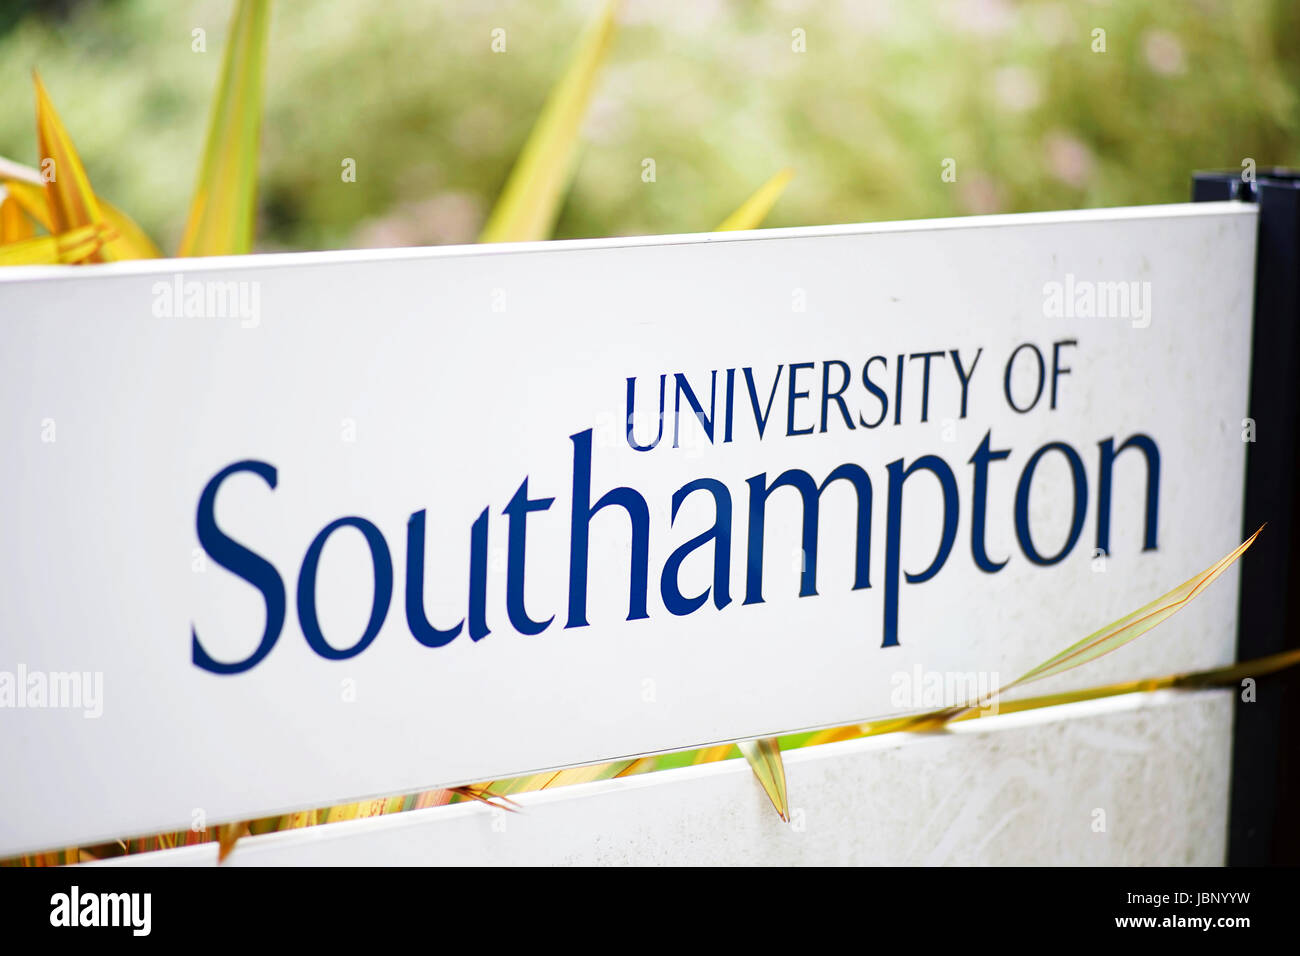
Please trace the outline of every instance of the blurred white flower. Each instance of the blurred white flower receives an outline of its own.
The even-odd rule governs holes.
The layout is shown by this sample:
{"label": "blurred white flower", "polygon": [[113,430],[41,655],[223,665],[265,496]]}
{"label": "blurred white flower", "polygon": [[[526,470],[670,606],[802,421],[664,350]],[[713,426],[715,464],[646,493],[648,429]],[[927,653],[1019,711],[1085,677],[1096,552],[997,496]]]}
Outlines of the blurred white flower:
{"label": "blurred white flower", "polygon": [[1006,32],[1011,26],[1015,17],[1014,8],[1005,0],[947,0],[937,21],[952,23],[959,31],[986,36],[995,36]]}
{"label": "blurred white flower", "polygon": [[1085,186],[1091,178],[1094,166],[1094,159],[1091,149],[1083,142],[1071,134],[1058,131],[1050,134],[1046,137],[1044,145],[1048,167],[1051,174],[1060,181],[1077,188]]}
{"label": "blurred white flower", "polygon": [[1035,38],[1048,46],[1057,46],[1064,42],[1071,30],[1072,20],[1069,10],[1063,3],[1052,3],[1031,8],[1032,27]]}
{"label": "blurred white flower", "polygon": [[477,197],[463,192],[445,192],[425,201],[401,204],[384,217],[365,221],[359,225],[350,242],[351,248],[383,248],[472,243],[483,222],[483,209]]}
{"label": "blurred white flower", "polygon": [[664,32],[692,35],[714,26],[729,12],[725,0],[694,0],[690,3],[669,5],[653,0],[627,0],[619,6],[618,22],[628,25],[653,24]]}
{"label": "blurred white flower", "polygon": [[448,138],[459,148],[468,153],[483,153],[496,151],[505,147],[510,130],[509,119],[498,105],[492,102],[485,102],[459,112],[448,124]]}
{"label": "blurred white flower", "polygon": [[1019,66],[1008,66],[997,70],[994,76],[994,90],[997,101],[1004,108],[1013,112],[1020,112],[1034,108],[1041,102],[1041,89],[1036,77],[1029,69]]}
{"label": "blurred white flower", "polygon": [[985,173],[978,171],[968,171],[959,182],[960,198],[963,206],[969,213],[978,215],[998,213],[1004,208],[1003,190],[997,182]]}
{"label": "blurred white flower", "polygon": [[1184,51],[1181,41],[1172,33],[1162,30],[1150,30],[1143,35],[1143,48],[1148,65],[1155,72],[1168,75],[1184,73],[1186,67]]}
{"label": "blurred white flower", "polygon": [[606,90],[597,92],[592,99],[582,125],[582,135],[584,139],[593,142],[607,143],[617,141],[625,131],[628,107],[625,98],[617,93]]}
{"label": "blurred white flower", "polygon": [[836,21],[856,30],[884,32],[892,26],[897,16],[897,12],[895,0],[841,0],[835,16]]}

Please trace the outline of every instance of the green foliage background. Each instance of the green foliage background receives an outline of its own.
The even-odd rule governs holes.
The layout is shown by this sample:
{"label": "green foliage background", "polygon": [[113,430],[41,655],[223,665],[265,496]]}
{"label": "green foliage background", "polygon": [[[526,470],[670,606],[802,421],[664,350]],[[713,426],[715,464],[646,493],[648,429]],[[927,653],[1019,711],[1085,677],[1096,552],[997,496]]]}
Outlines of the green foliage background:
{"label": "green foliage background", "polygon": [[[576,179],[558,226],[559,238],[709,230],[779,167],[792,166],[798,175],[766,223],[777,226],[1184,201],[1195,168],[1300,164],[1300,5],[1293,0],[760,0],[624,0],[615,46],[588,116]],[[317,249],[472,241],[581,29],[597,9],[593,0],[279,0],[273,12],[262,159],[259,249]],[[31,68],[39,68],[101,195],[129,211],[166,248],[175,248],[186,215],[231,11],[230,0],[105,0],[101,2],[0,3],[0,154],[33,165],[36,159]],[[506,29],[507,53],[491,52],[491,30]],[[357,160],[357,183],[340,180],[345,156]],[[941,162],[956,159],[957,182],[941,181]],[[191,51],[194,29],[206,30],[207,53]],[[656,160],[657,182],[641,181],[645,157]],[[1092,52],[1095,28],[1106,30],[1106,53]],[[806,53],[791,50],[795,28],[806,33]]]}

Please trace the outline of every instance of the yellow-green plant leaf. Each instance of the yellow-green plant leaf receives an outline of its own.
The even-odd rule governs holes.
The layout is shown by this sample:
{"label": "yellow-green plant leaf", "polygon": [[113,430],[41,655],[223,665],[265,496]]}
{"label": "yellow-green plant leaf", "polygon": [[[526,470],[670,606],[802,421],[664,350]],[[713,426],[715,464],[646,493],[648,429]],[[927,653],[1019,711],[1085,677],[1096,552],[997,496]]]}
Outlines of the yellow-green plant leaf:
{"label": "yellow-green plant leaf", "polygon": [[781,170],[764,184],[717,227],[716,231],[729,231],[755,229],[759,226],[793,177],[794,171],[788,167]]}
{"label": "yellow-green plant leaf", "polygon": [[1242,679],[1249,677],[1258,678],[1293,666],[1300,662],[1300,648],[1295,649],[1207,671],[1178,675],[1172,678],[1172,686],[1182,689],[1197,689],[1209,687],[1238,685]]}
{"label": "yellow-green plant leaf", "polygon": [[599,69],[612,42],[616,0],[607,0],[599,15],[586,31],[564,75],[552,91],[528,138],[480,236],[480,242],[532,241],[549,238],[572,173],[580,129]]}
{"label": "yellow-green plant leaf", "polygon": [[628,761],[618,761],[611,763],[605,763],[503,779],[487,783],[476,789],[502,796],[613,778],[628,765]]}
{"label": "yellow-green plant leaf", "polygon": [[692,763],[697,765],[727,759],[731,754],[734,745],[730,744],[724,744],[711,747],[703,748],[695,752]]}
{"label": "yellow-green plant leaf", "polygon": [[[103,220],[110,224],[116,231],[117,237],[106,244],[102,254],[105,259],[115,261],[161,257],[162,253],[137,223],[116,206],[100,197],[96,197]],[[50,231],[54,231],[46,189],[43,185],[29,180],[0,177],[0,185],[4,186],[10,196],[27,215]]]}
{"label": "yellow-green plant leaf", "polygon": [[458,794],[461,799],[478,799],[473,794],[490,791],[499,795],[511,795],[543,789],[555,776],[556,771],[537,774],[532,774],[487,782],[470,787],[452,788],[452,792]]}
{"label": "yellow-green plant leaf", "polygon": [[634,760],[613,776],[617,778],[621,778],[651,771],[655,768],[655,757],[642,757]]}
{"label": "yellow-green plant leaf", "polygon": [[610,779],[618,775],[621,770],[629,764],[628,760],[609,763],[597,764],[563,770],[554,773],[539,789],[549,789],[577,784]]}
{"label": "yellow-green plant leaf", "polygon": [[1263,526],[1240,545],[1209,568],[1146,605],[1087,636],[982,700],[927,713],[887,719],[873,724],[875,734],[903,730],[915,731],[935,729],[998,698],[1007,691],[1017,686],[1056,675],[1093,660],[1123,646],[1170,617],[1202,592],[1244,554],[1263,530]]}
{"label": "yellow-green plant leaf", "polygon": [[804,746],[815,746],[828,743],[834,743],[857,738],[863,735],[861,725],[848,725],[815,732],[805,741]]}
{"label": "yellow-green plant leaf", "polygon": [[1089,635],[1020,677],[1002,690],[1064,672],[1110,652],[1126,644],[1170,617],[1202,592],[1240,557],[1253,543],[1263,529],[1262,527],[1244,542],[1210,568],[1136,611]]}
{"label": "yellow-green plant leaf", "polygon": [[162,252],[137,223],[117,207],[105,200],[100,199],[101,212],[106,220],[116,231],[117,237],[106,244],[104,257],[111,261],[120,261],[140,259],[161,258]]}
{"label": "yellow-green plant leaf", "polygon": [[489,785],[491,790],[499,794],[515,794],[621,777],[676,766],[714,762],[731,757],[735,752],[736,744],[724,744],[688,752],[598,764],[496,781]]}
{"label": "yellow-green plant leaf", "polygon": [[384,815],[403,811],[408,808],[407,803],[407,799],[405,795],[398,795],[387,798],[384,802],[383,812]]}
{"label": "yellow-green plant leaf", "polygon": [[256,173],[259,148],[266,50],[270,16],[270,0],[239,0],[231,24],[217,94],[213,106],[198,181],[178,254],[182,256],[242,255],[251,251],[254,234],[256,205]]}
{"label": "yellow-green plant leaf", "polygon": [[388,803],[387,799],[383,798],[379,799],[367,801],[360,804],[357,815],[358,818],[363,818],[379,816],[385,814]]}
{"label": "yellow-green plant leaf", "polygon": [[224,862],[240,838],[249,833],[249,824],[245,822],[230,823],[218,826],[218,863]]}
{"label": "yellow-green plant leaf", "polygon": [[318,815],[320,811],[312,810],[279,816],[275,829],[282,830],[310,827],[315,825],[319,822]]}
{"label": "yellow-green plant leaf", "polygon": [[260,835],[273,832],[277,829],[277,825],[279,817],[275,816],[258,818],[248,822],[248,830],[250,835]]}
{"label": "yellow-green plant leaf", "polygon": [[446,805],[451,802],[455,794],[450,790],[444,788],[416,793],[411,809],[422,809],[430,807]]}
{"label": "yellow-green plant leaf", "polygon": [[94,193],[78,154],[40,78],[36,74],[38,137],[46,176],[35,170],[7,160],[0,167],[0,183],[24,212],[54,234],[101,221],[109,223],[117,235],[97,250],[92,259],[111,261],[161,257],[159,249],[129,216]]}
{"label": "yellow-green plant leaf", "polygon": [[39,75],[33,73],[37,102],[37,128],[40,163],[49,212],[50,232],[58,234],[101,221],[103,217],[82,163]]}
{"label": "yellow-green plant leaf", "polygon": [[0,266],[30,265],[75,264],[92,260],[115,234],[107,223],[99,222],[90,225],[79,227],[57,235],[35,237],[0,245]]}
{"label": "yellow-green plant leaf", "polygon": [[352,803],[350,804],[338,805],[326,808],[323,823],[329,823],[338,822],[355,819],[361,807],[361,803]]}
{"label": "yellow-green plant leaf", "polygon": [[762,738],[764,739],[743,742],[737,745],[749,764],[756,777],[783,821],[789,822],[789,811],[786,787],[786,777],[777,738]]}
{"label": "yellow-green plant leaf", "polygon": [[[1078,690],[1018,699],[999,703],[996,714],[1008,714],[1088,700],[1168,689],[1191,690],[1238,685],[1243,677],[1263,677],[1300,664],[1300,648],[1289,651],[1202,671],[1178,673],[1159,677],[1125,681]],[[832,739],[850,739],[890,732],[900,729],[911,730],[921,729],[914,726],[899,727],[909,718],[893,718],[855,727],[837,728],[837,731],[858,731]],[[948,719],[955,722],[995,715],[993,711],[970,708]],[[945,712],[918,716],[924,718],[933,718]],[[831,742],[824,737],[808,743]]]}
{"label": "yellow-green plant leaf", "polygon": [[498,795],[511,795],[621,777],[676,766],[712,762],[730,757],[735,745],[726,744],[699,750],[591,765],[497,780],[483,787]]}
{"label": "yellow-green plant leaf", "polygon": [[451,788],[452,792],[463,799],[477,801],[508,812],[517,812],[517,805],[504,793],[485,786],[462,786]]}
{"label": "yellow-green plant leaf", "polygon": [[10,198],[30,217],[51,233],[55,232],[44,184],[24,179],[6,177],[0,177],[0,185],[4,186]]}
{"label": "yellow-green plant leaf", "polygon": [[35,229],[32,221],[22,208],[18,201],[11,195],[7,195],[0,202],[0,244],[13,243],[35,237]]}

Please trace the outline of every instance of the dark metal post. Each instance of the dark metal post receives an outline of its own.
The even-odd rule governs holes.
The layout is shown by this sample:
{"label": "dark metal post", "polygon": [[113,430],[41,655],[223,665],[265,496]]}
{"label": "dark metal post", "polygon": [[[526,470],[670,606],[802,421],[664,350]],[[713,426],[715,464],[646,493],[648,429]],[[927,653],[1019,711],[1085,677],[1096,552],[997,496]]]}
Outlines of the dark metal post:
{"label": "dark metal post", "polygon": [[[1242,562],[1236,659],[1243,661],[1300,647],[1300,417],[1300,171],[1259,170],[1253,182],[1244,181],[1240,173],[1196,173],[1193,182],[1193,201],[1237,200],[1257,203],[1260,208],[1256,271],[1249,415],[1255,422],[1255,440],[1248,444],[1243,536],[1267,522],[1268,528]],[[1228,856],[1229,865],[1300,864],[1300,676],[1295,669],[1258,683],[1255,702],[1244,702],[1239,688],[1235,714]]]}

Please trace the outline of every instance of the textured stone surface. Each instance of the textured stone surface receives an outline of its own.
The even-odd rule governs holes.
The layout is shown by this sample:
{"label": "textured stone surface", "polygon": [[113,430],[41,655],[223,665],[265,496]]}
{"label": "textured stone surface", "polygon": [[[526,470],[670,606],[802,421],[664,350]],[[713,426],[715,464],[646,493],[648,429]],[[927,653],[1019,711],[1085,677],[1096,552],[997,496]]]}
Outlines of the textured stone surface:
{"label": "textured stone surface", "polygon": [[[378,864],[930,864],[1218,865],[1224,861],[1231,745],[1232,691],[1135,695],[974,721],[939,735],[896,735],[792,751],[786,757],[792,824],[782,824],[741,760],[520,796],[523,812],[509,815],[478,805],[459,805],[242,840],[230,859],[233,865],[355,863]],[[212,864],[216,853],[210,845],[121,860],[134,863]]]}

